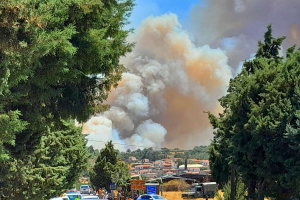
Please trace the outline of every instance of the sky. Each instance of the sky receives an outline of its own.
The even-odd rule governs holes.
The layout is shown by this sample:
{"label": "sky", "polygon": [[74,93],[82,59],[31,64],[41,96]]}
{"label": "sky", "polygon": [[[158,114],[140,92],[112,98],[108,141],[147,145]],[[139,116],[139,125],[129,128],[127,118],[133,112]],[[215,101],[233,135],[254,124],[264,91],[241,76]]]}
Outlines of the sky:
{"label": "sky", "polygon": [[131,16],[129,20],[132,23],[128,26],[135,28],[139,27],[143,20],[150,16],[157,16],[162,15],[168,13],[174,13],[177,15],[179,22],[185,27],[183,28],[189,29],[189,20],[192,8],[197,4],[201,4],[201,0],[136,0],[135,3],[136,5]]}

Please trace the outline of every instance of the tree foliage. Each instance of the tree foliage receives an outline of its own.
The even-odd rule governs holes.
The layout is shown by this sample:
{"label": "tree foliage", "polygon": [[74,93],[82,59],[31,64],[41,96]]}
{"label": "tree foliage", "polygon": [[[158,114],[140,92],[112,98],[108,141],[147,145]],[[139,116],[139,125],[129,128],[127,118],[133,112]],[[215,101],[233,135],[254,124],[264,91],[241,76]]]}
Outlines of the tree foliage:
{"label": "tree foliage", "polygon": [[46,131],[41,138],[41,142],[33,154],[23,159],[16,159],[10,164],[12,165],[10,174],[7,178],[10,185],[3,190],[6,197],[13,200],[16,199],[48,199],[59,194],[64,192],[68,188],[72,186],[78,179],[80,174],[86,167],[88,163],[88,159],[89,155],[86,146],[86,142],[84,137],[81,133],[82,129],[79,127],[75,127],[75,121],[64,121],[60,131],[51,131],[51,127]]}
{"label": "tree foliage", "polygon": [[168,148],[163,148],[160,150],[155,149],[151,148],[146,148],[142,150],[140,149],[133,151],[120,152],[121,159],[123,160],[127,160],[132,156],[136,157],[139,160],[146,158],[150,160],[151,161],[159,160],[165,158],[166,158],[171,155],[174,155],[174,158],[184,158],[185,156],[188,158],[192,158],[202,160],[207,160],[209,157],[208,150],[208,146],[196,146],[191,150],[181,150],[177,148],[173,150],[167,149]]}
{"label": "tree foliage", "polygon": [[[119,62],[119,58],[132,49],[133,44],[126,42],[126,38],[130,30],[123,29],[134,5],[132,0],[95,0],[2,0],[0,4],[0,120],[0,192],[10,190],[10,184],[6,181],[17,173],[24,173],[24,183],[29,184],[28,179],[36,180],[33,172],[31,179],[27,167],[32,166],[40,168],[45,160],[41,159],[32,164],[31,156],[38,151],[44,151],[47,146],[40,145],[44,138],[60,131],[66,131],[64,121],[71,119],[76,119],[80,122],[87,120],[89,116],[109,107],[103,104],[111,87],[116,85],[125,69]],[[43,173],[52,176],[59,176],[60,171],[43,170]],[[56,166],[55,162],[51,159],[48,164]],[[15,195],[19,195],[19,191],[14,191]],[[73,182],[70,176],[67,181]],[[81,143],[76,148],[81,149]],[[74,179],[78,175],[73,174]]]}
{"label": "tree foliage", "polygon": [[110,188],[110,184],[114,182],[116,186],[123,187],[123,189],[127,190],[130,184],[130,176],[128,167],[123,163],[120,160],[118,155],[118,151],[115,150],[111,140],[105,146],[100,152],[95,162],[95,164],[90,172],[90,179],[93,185],[98,188],[103,188],[104,186],[107,190],[108,189]]}
{"label": "tree foliage", "polygon": [[265,34],[264,42],[259,42],[259,48],[254,60],[245,62],[241,73],[231,80],[227,95],[220,99],[221,106],[224,108],[224,112],[217,117],[209,113],[209,117],[213,127],[218,129],[214,134],[214,140],[211,146],[210,155],[212,166],[212,174],[224,183],[233,165],[238,171],[249,188],[254,187],[258,191],[257,198],[262,200],[265,195],[273,197],[285,198],[299,192],[299,169],[296,168],[299,158],[299,144],[298,137],[299,97],[300,50],[294,51],[295,47],[290,48],[285,59],[279,55],[280,46],[285,37],[277,38],[273,38],[271,26],[268,26],[268,30]]}
{"label": "tree foliage", "polygon": [[[234,198],[236,200],[245,200],[246,192],[246,187],[242,180],[240,178],[238,181],[236,191],[237,189],[236,194]],[[222,195],[218,192],[216,192],[216,199],[219,200],[230,200],[231,192],[231,183],[229,182],[227,183],[226,183],[223,189],[223,195]]]}
{"label": "tree foliage", "polygon": [[54,122],[59,123],[60,119],[75,118],[80,121],[85,121],[90,115],[104,108],[102,103],[106,98],[111,86],[116,84],[124,70],[123,66],[119,64],[119,58],[131,50],[132,45],[125,41],[129,31],[123,30],[128,15],[133,5],[132,0],[120,1],[115,0],[103,1],[81,0],[52,0],[48,1],[38,0],[5,0],[0,2],[0,32],[1,36],[0,45],[0,70],[1,89],[0,93],[1,111],[4,115],[17,110],[21,113],[20,118],[29,123],[21,134],[16,135],[15,146],[9,143],[5,146],[15,155],[21,155],[33,149],[34,144],[39,143],[41,132],[45,130],[45,124],[49,125]]}

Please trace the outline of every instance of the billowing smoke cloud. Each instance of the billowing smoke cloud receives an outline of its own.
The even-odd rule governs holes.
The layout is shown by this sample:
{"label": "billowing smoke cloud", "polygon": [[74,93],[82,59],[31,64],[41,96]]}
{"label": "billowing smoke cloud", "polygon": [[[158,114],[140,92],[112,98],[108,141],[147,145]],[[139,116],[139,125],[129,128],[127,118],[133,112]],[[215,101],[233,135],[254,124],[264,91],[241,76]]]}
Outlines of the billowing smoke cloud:
{"label": "billowing smoke cloud", "polygon": [[137,31],[130,39],[137,44],[134,50],[121,61],[130,72],[125,73],[117,88],[113,89],[108,99],[108,103],[112,105],[111,109],[92,118],[85,125],[83,134],[89,134],[87,138],[102,141],[113,138],[116,143],[124,143],[123,148],[137,149],[143,147],[158,147],[165,146],[171,148],[177,147],[184,148],[191,148],[195,145],[208,144],[212,136],[212,130],[206,115],[202,112],[208,110],[215,113],[221,111],[217,100],[226,93],[229,81],[232,76],[231,69],[228,65],[228,58],[221,49],[213,49],[206,45],[202,46],[195,46],[186,32],[182,29],[175,14],[170,14],[157,17],[148,17]]}
{"label": "billowing smoke cloud", "polygon": [[124,147],[125,142],[120,139],[119,134],[117,130],[113,129],[112,121],[105,117],[101,116],[91,118],[87,123],[84,124],[83,129],[83,133],[88,134],[87,138],[88,142],[87,146],[88,146],[92,145],[94,148],[99,149],[103,148],[105,146],[105,142],[112,140],[116,145],[116,149],[117,148],[122,151],[126,150],[125,145]]}
{"label": "billowing smoke cloud", "polygon": [[258,40],[263,40],[263,34],[266,30],[267,25],[272,24],[274,37],[288,36],[283,45],[284,50],[295,44],[300,45],[300,24],[299,20],[300,16],[300,0],[203,0],[202,3],[194,7],[191,14],[192,26],[195,30],[194,35],[197,45],[209,44],[212,48],[219,47],[225,50],[227,55],[229,58],[229,65],[236,69],[240,61],[249,59],[251,53],[255,53],[257,49]]}

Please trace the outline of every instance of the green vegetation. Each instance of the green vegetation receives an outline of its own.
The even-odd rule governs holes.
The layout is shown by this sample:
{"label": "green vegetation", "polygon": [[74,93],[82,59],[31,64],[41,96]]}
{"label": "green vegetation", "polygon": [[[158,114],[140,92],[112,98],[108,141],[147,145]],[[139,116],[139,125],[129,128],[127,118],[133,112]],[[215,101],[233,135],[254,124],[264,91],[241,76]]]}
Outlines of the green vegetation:
{"label": "green vegetation", "polygon": [[248,189],[249,196],[259,200],[263,200],[264,196],[268,196],[283,199],[288,198],[299,193],[299,178],[300,172],[298,166],[300,153],[299,144],[300,106],[299,108],[300,94],[300,50],[295,51],[295,45],[287,50],[286,58],[280,57],[279,52],[281,44],[285,37],[276,39],[272,37],[272,30],[270,25],[264,37],[264,42],[259,42],[259,47],[254,60],[245,62],[241,73],[231,80],[229,85],[228,94],[219,100],[225,111],[217,117],[209,114],[210,121],[217,130],[214,134],[214,139],[210,147],[210,157],[212,173],[216,180],[224,184],[230,179],[231,185],[231,199],[235,199],[236,186],[238,178],[236,177],[241,177]]}
{"label": "green vegetation", "polygon": [[[246,192],[246,187],[242,180],[240,178],[236,184],[236,190],[234,199],[237,200],[245,200]],[[223,195],[222,195],[218,192],[217,191],[215,196],[217,200],[230,200],[231,196],[231,182],[229,182],[224,186],[223,191]]]}
{"label": "green vegetation", "polygon": [[95,164],[90,172],[90,180],[95,187],[98,188],[104,188],[109,189],[111,183],[115,183],[117,187],[122,187],[123,190],[127,190],[130,185],[130,181],[131,177],[130,176],[128,167],[123,163],[119,161],[118,153],[114,148],[114,147],[111,141],[110,140],[100,152],[96,160]]}
{"label": "green vegetation", "polygon": [[138,149],[134,151],[129,150],[129,149],[125,152],[120,152],[120,156],[122,160],[128,161],[129,157],[134,156],[132,157],[136,157],[136,159],[141,160],[145,158],[149,159],[151,161],[159,160],[164,158],[168,158],[168,156],[174,156],[174,158],[184,158],[182,159],[189,158],[201,160],[207,160],[209,157],[208,150],[208,146],[197,146],[190,150],[181,150],[177,148],[173,150],[167,149],[168,148],[163,148],[160,150],[155,150],[152,148],[146,148],[142,150]]}
{"label": "green vegetation", "polygon": [[39,199],[48,197],[53,194],[59,195],[62,190],[73,184],[78,175],[84,170],[87,153],[84,140],[79,134],[81,129],[74,127],[74,119],[83,122],[89,118],[94,113],[105,110],[109,106],[101,104],[106,98],[111,87],[116,86],[121,77],[121,73],[125,70],[123,66],[119,64],[119,58],[131,50],[133,44],[127,43],[126,38],[129,32],[123,29],[126,24],[133,6],[132,0],[119,1],[115,0],[48,0],[1,0],[0,5],[0,136],[0,195],[9,200],[18,199]]}
{"label": "green vegetation", "polygon": [[52,132],[50,129],[42,135],[41,141],[34,152],[24,160],[18,159],[14,159],[11,163],[11,170],[10,174],[7,178],[7,180],[10,184],[6,186],[3,192],[7,194],[13,193],[15,195],[9,199],[48,199],[61,193],[65,192],[66,189],[71,187],[79,178],[80,173],[85,169],[88,163],[88,157],[89,155],[86,146],[86,142],[83,135],[81,133],[81,128],[75,127],[74,121],[70,121],[66,122],[63,122],[63,126],[60,131]]}

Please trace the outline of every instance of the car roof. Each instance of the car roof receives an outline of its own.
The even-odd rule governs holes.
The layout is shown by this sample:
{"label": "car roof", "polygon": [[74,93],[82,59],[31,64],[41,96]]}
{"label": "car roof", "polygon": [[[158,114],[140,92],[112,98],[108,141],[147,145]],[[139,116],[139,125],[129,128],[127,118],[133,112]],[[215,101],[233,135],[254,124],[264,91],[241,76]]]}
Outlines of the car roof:
{"label": "car roof", "polygon": [[156,196],[160,196],[162,195],[154,194],[143,194],[140,196],[145,196],[143,195],[147,196],[145,195],[149,196],[153,196],[151,197]]}
{"label": "car roof", "polygon": [[[157,194],[142,194],[144,195],[140,195],[140,197],[146,196],[157,197],[162,197],[158,199],[166,199],[162,196]],[[154,199],[156,199],[155,197]]]}
{"label": "car roof", "polygon": [[83,199],[99,199],[99,197],[94,195],[92,196],[83,196]]}
{"label": "car roof", "polygon": [[68,194],[73,195],[75,194],[80,195],[80,193],[78,192],[67,192],[66,195],[70,195]]}

